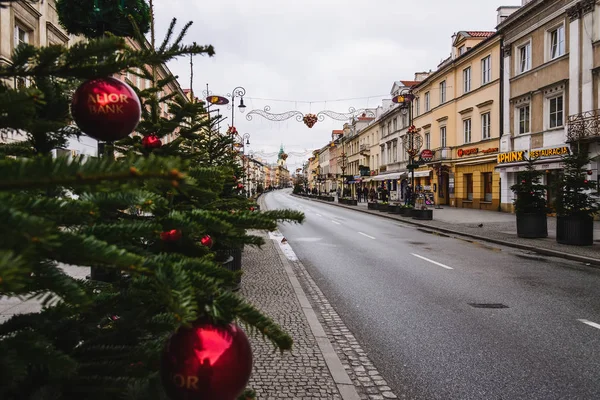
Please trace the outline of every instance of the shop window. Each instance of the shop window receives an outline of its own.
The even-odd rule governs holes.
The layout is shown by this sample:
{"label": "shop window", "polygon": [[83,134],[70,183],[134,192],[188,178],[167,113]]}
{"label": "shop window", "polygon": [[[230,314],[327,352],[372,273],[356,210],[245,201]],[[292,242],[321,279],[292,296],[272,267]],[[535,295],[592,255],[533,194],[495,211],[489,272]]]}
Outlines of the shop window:
{"label": "shop window", "polygon": [[483,188],[484,200],[486,202],[491,202],[492,200],[493,175],[490,171],[489,173],[482,173]]}
{"label": "shop window", "polygon": [[473,199],[473,175],[471,174],[464,174],[465,194],[465,198],[470,201],[474,200]]}

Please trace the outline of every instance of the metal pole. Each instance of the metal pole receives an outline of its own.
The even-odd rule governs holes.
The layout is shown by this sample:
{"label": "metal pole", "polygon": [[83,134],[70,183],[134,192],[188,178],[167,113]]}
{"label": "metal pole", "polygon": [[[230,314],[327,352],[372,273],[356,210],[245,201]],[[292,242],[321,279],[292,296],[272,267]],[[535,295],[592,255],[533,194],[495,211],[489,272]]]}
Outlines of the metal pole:
{"label": "metal pole", "polygon": [[[414,163],[414,151],[411,151],[411,156],[410,160],[411,164],[411,196],[410,203],[414,208],[415,204],[414,202],[415,196],[415,190]],[[412,110],[413,104],[412,100],[409,109],[409,130],[411,126],[412,128],[413,120],[412,122],[413,116]],[[410,149],[413,150],[414,142],[414,134],[410,133]]]}

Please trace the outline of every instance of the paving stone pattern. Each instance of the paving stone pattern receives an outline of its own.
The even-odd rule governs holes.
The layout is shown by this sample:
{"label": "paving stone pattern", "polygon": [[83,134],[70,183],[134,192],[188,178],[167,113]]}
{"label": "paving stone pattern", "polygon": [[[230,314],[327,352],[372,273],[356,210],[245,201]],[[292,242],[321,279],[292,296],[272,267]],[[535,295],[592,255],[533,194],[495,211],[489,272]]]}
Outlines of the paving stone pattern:
{"label": "paving stone pattern", "polygon": [[249,386],[255,390],[259,400],[284,399],[299,399],[304,400],[329,399],[342,400],[340,395],[304,314],[272,240],[266,239],[267,243],[261,249],[246,248],[243,255],[243,276],[240,294],[282,326],[292,337],[294,341],[293,351],[281,353],[275,350],[271,342],[266,342],[259,336],[250,338],[254,354],[254,369]]}
{"label": "paving stone pattern", "polygon": [[305,268],[300,262],[291,262],[295,273],[302,286],[328,337],[362,400],[373,400],[396,399],[399,398],[388,385],[353,335],[343,322]]}

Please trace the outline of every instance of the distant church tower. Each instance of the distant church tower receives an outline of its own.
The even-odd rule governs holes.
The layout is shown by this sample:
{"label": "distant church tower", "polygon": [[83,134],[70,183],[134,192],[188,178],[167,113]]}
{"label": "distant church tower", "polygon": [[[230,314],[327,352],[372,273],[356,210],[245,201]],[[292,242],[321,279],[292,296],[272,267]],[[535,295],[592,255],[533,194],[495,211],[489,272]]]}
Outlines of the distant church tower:
{"label": "distant church tower", "polygon": [[281,144],[279,153],[278,154],[278,158],[277,162],[278,166],[284,167],[285,168],[286,167],[286,163],[287,155],[284,151],[283,144]]}

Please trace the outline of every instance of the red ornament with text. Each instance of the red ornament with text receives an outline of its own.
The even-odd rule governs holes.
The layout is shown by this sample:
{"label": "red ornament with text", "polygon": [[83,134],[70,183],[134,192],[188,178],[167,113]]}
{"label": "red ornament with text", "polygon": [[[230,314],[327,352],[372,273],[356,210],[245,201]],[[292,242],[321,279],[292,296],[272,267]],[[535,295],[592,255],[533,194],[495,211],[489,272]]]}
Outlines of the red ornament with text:
{"label": "red ornament with text", "polygon": [[181,239],[182,235],[181,231],[176,229],[173,229],[173,230],[162,232],[160,235],[161,240],[165,242],[175,242]]}
{"label": "red ornament with text", "polygon": [[200,239],[202,240],[200,241],[203,246],[210,248],[212,248],[213,244],[214,244],[212,239],[210,235],[206,235]]}
{"label": "red ornament with text", "polygon": [[80,130],[89,136],[97,140],[111,142],[125,138],[134,131],[140,121],[141,115],[141,105],[138,97],[132,88],[127,84],[115,78],[110,77],[89,80],[80,85],[73,96],[71,106],[71,113]]}
{"label": "red ornament with text", "polygon": [[161,377],[165,391],[170,399],[175,400],[201,399],[206,400],[236,400],[245,389],[250,377],[252,369],[252,353],[249,341],[243,330],[234,324],[219,326],[204,322],[196,322],[189,328],[181,327],[170,339],[163,353],[161,365]]}
{"label": "red ornament with text", "polygon": [[142,140],[142,146],[147,149],[151,149],[160,148],[162,145],[162,141],[155,135],[147,135],[149,136],[145,136]]}

